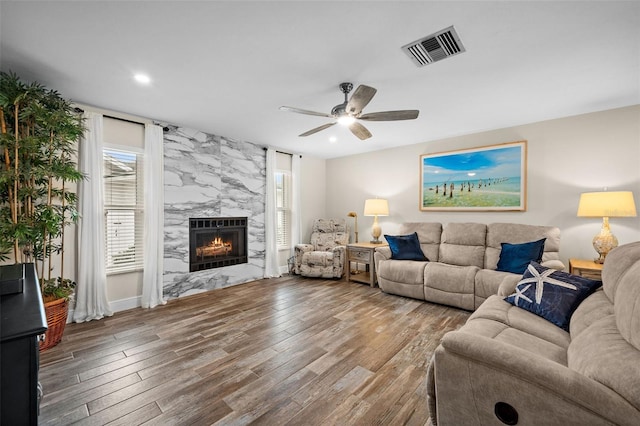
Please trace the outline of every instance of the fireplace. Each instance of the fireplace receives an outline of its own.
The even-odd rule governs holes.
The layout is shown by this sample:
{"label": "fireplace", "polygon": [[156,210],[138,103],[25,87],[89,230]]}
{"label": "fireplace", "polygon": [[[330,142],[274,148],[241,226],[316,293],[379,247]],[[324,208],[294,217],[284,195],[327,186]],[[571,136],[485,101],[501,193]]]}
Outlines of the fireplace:
{"label": "fireplace", "polygon": [[189,271],[191,272],[239,264],[247,263],[247,217],[229,217],[227,218],[189,218],[189,252],[190,256]]}

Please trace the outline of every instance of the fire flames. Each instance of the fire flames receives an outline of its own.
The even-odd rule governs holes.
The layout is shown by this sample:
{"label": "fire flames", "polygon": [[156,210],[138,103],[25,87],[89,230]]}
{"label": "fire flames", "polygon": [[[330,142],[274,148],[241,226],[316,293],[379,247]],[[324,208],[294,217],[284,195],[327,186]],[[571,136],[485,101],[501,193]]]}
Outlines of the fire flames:
{"label": "fire flames", "polygon": [[232,250],[232,243],[229,241],[223,241],[221,237],[215,237],[209,244],[196,248],[196,255],[202,257],[224,255],[228,255]]}

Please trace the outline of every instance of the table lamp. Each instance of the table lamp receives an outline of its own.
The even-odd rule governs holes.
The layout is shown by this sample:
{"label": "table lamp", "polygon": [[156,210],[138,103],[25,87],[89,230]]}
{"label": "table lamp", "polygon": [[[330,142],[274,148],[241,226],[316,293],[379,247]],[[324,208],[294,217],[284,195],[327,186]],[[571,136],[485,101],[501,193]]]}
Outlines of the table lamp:
{"label": "table lamp", "polygon": [[605,258],[609,251],[618,246],[618,239],[610,232],[609,221],[609,217],[635,217],[637,214],[633,194],[631,191],[606,191],[602,192],[589,192],[581,194],[577,214],[578,217],[603,217],[601,232],[594,237],[592,242],[594,248],[600,257],[594,261],[597,263],[604,263]]}
{"label": "table lamp", "polygon": [[374,239],[369,242],[376,244],[380,244],[383,242],[379,240],[381,233],[381,228],[378,222],[378,216],[388,216],[389,214],[388,201],[385,199],[368,199],[365,201],[364,212],[365,216],[374,216],[374,222],[372,228],[372,235]]}

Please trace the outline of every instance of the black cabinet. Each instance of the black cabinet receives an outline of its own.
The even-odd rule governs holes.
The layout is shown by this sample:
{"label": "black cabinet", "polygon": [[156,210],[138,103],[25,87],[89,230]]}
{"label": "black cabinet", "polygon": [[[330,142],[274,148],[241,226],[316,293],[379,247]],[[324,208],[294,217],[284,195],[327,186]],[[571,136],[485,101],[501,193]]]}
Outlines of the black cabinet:
{"label": "black cabinet", "polygon": [[0,393],[0,425],[37,425],[38,421],[39,389],[38,379],[39,359],[39,349],[38,336],[46,331],[47,325],[45,313],[38,281],[33,264],[26,264],[22,293],[7,294],[0,297],[0,380],[1,384]]}

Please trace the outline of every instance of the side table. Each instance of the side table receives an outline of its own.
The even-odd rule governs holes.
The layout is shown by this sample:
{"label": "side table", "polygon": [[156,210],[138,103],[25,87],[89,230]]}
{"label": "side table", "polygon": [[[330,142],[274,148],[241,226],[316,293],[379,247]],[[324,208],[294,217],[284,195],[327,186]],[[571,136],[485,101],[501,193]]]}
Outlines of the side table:
{"label": "side table", "polygon": [[[347,244],[346,249],[347,282],[352,281],[369,284],[371,287],[375,287],[377,280],[375,270],[374,253],[376,247],[386,246],[388,244],[376,244],[365,242],[361,243],[355,243]],[[364,270],[360,270],[360,265],[364,265]],[[352,263],[355,264],[355,269],[352,269]]]}
{"label": "side table", "polygon": [[569,259],[569,268],[571,274],[577,275],[596,280],[601,280],[601,274],[603,265],[596,262],[592,260],[580,259],[575,259],[571,258],[573,259]]}

